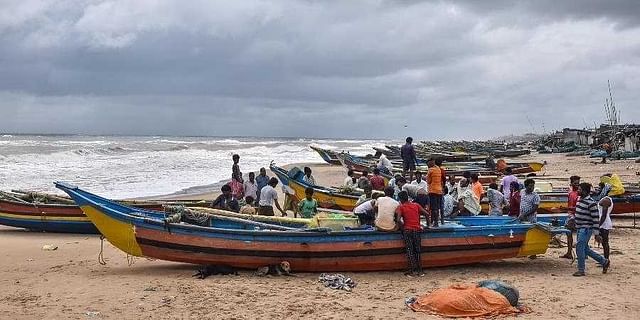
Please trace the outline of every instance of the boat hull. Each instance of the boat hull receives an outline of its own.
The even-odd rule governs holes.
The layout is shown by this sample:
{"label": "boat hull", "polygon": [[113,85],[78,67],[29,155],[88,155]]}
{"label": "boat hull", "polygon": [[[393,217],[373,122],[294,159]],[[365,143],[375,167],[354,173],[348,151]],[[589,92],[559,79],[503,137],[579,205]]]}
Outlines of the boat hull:
{"label": "boat hull", "polygon": [[[71,186],[57,185],[75,200],[104,236],[115,246],[129,254],[185,263],[228,265],[234,267],[252,269],[287,260],[295,272],[374,271],[407,269],[407,263],[401,233],[366,230],[333,232],[315,231],[283,231],[228,229],[195,226],[186,224],[167,224],[154,213],[134,209],[114,203]],[[422,263],[424,267],[431,267],[464,264],[536,254],[543,254],[553,232],[539,225],[519,224],[507,226],[458,227],[431,229],[422,232]]]}

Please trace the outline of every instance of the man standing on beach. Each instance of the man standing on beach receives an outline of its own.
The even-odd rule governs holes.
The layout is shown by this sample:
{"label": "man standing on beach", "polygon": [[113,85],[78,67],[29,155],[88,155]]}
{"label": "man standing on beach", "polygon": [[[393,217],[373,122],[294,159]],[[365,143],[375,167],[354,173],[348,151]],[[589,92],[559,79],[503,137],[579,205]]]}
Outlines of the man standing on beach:
{"label": "man standing on beach", "polygon": [[266,216],[274,216],[273,204],[281,212],[282,216],[286,216],[286,214],[280,206],[278,202],[278,197],[277,192],[275,189],[278,183],[278,179],[274,177],[269,179],[268,185],[262,188],[260,197],[258,214]]}
{"label": "man standing on beach", "polygon": [[573,274],[573,276],[585,276],[585,268],[586,256],[590,257],[600,263],[603,269],[603,273],[606,273],[610,265],[610,261],[594,251],[590,248],[588,243],[592,234],[595,234],[597,240],[601,242],[601,237],[599,233],[600,225],[600,220],[598,208],[598,204],[590,196],[591,186],[589,183],[581,183],[579,187],[580,191],[580,199],[576,206],[575,218],[577,233],[577,239],[576,250],[578,271]]}
{"label": "man standing on beach", "polygon": [[260,167],[259,175],[256,177],[257,193],[256,203],[259,204],[260,197],[262,189],[263,188],[268,185],[269,180],[270,178],[266,174],[266,170],[263,166],[261,169]]}
{"label": "man standing on beach", "polygon": [[416,169],[417,159],[414,147],[412,145],[412,141],[413,141],[412,137],[406,137],[406,144],[401,147],[401,157],[403,161],[403,175],[405,178],[408,170],[409,174],[409,181],[413,181],[413,173]]}
{"label": "man standing on beach", "polygon": [[258,189],[257,185],[255,181],[255,173],[250,171],[249,176],[249,180],[245,181],[243,185],[245,197],[250,196],[254,199],[257,199]]}

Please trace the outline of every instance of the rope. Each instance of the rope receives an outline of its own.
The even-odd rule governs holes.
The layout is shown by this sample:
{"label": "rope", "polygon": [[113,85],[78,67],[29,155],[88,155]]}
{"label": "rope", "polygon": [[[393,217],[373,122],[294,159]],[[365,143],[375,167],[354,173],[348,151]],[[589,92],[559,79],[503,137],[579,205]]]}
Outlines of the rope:
{"label": "rope", "polygon": [[100,251],[98,257],[98,261],[100,265],[106,265],[106,261],[105,261],[103,253],[104,241],[105,237],[102,235],[100,235]]}

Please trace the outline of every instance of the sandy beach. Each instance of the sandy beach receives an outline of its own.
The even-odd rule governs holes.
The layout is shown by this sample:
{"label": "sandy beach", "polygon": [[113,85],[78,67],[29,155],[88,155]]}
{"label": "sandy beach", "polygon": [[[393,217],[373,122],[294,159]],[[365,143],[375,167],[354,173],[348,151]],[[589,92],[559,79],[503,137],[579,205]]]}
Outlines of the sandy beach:
{"label": "sandy beach", "polygon": [[[405,298],[421,294],[456,283],[465,283],[497,278],[511,282],[520,290],[521,301],[533,311],[517,317],[525,319],[637,319],[640,315],[640,303],[634,298],[640,295],[640,229],[620,228],[611,231],[612,265],[609,274],[603,274],[593,261],[587,261],[587,277],[577,279],[571,275],[577,268],[567,260],[558,258],[566,248],[551,248],[536,260],[510,259],[470,265],[429,269],[425,278],[407,278],[400,272],[348,273],[358,284],[353,292],[337,291],[323,287],[317,280],[319,274],[299,274],[295,277],[254,277],[251,271],[242,271],[236,276],[212,276],[203,280],[191,278],[196,266],[139,258],[131,259],[105,241],[104,248],[105,266],[98,263],[101,242],[99,236],[38,233],[0,226],[0,319],[11,319],[296,319],[301,318],[324,319],[437,319],[437,317],[411,311],[404,304]],[[532,155],[518,160],[532,159],[547,161],[548,165],[541,175],[552,177],[567,177],[574,173],[593,183],[602,173],[617,172],[626,183],[637,183],[640,166],[632,161],[616,161],[606,164],[593,164],[585,157],[568,158],[563,155]],[[344,168],[313,164],[314,175],[320,185],[337,185],[344,179]],[[614,219],[614,225],[631,226],[632,219]],[[215,193],[185,196],[190,198],[213,199]],[[43,246],[49,244],[59,247],[54,251],[44,251]]]}

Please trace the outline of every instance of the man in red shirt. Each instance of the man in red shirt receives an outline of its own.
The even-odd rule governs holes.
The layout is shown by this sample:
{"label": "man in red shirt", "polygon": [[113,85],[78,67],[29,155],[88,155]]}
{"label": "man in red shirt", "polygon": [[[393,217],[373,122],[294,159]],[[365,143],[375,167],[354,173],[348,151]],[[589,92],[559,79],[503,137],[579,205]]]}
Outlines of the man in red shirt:
{"label": "man in red shirt", "polygon": [[373,190],[384,191],[385,187],[385,183],[384,178],[380,175],[380,171],[378,168],[374,168],[376,169],[373,169],[373,175],[369,180]]}
{"label": "man in red shirt", "polygon": [[421,265],[421,236],[422,228],[420,222],[420,214],[424,215],[428,223],[429,217],[427,212],[423,207],[416,203],[409,201],[408,193],[405,191],[401,191],[398,196],[401,204],[397,207],[395,211],[398,223],[403,234],[408,262],[409,269],[405,274],[409,276],[424,276]]}
{"label": "man in red shirt", "polygon": [[573,259],[572,251],[573,247],[573,235],[576,231],[575,222],[575,218],[576,206],[579,199],[579,187],[581,178],[575,175],[570,177],[570,185],[569,189],[568,198],[567,208],[568,216],[565,227],[572,232],[567,236],[567,253],[560,258]]}

